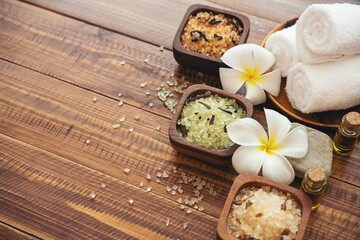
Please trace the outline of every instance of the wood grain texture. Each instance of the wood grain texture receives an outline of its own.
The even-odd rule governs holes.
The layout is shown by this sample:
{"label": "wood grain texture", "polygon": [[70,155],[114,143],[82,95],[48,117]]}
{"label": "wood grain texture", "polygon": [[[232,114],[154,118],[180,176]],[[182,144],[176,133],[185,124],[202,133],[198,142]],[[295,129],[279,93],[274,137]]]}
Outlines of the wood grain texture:
{"label": "wood grain texture", "polygon": [[[93,170],[1,134],[0,135],[0,146],[3,150],[0,155],[0,181],[2,182],[0,190],[0,218],[10,224],[38,237],[46,239],[151,239],[188,239],[211,238],[214,234],[217,222],[215,218],[201,212],[194,210],[191,215],[180,209],[180,204],[160,196],[152,191],[148,192],[144,189],[114,178],[100,172]],[[92,191],[96,194],[95,198],[90,198]],[[187,228],[183,229],[183,223],[189,223]],[[170,226],[165,225],[167,219],[170,219]],[[134,204],[128,204],[130,199],[134,200]],[[100,186],[103,182],[105,187]]]}
{"label": "wood grain texture", "polygon": [[19,230],[12,227],[1,222],[0,223],[0,239],[7,240],[34,240],[39,239]]}
{"label": "wood grain texture", "polygon": [[[197,175],[201,174],[202,178],[211,183],[220,195],[215,198],[210,196],[201,203],[207,208],[210,214],[216,216],[220,214],[222,203],[226,197],[226,189],[231,183],[233,176],[233,170],[229,167],[220,169],[195,159],[177,153],[170,145],[167,131],[170,120],[149,113],[143,110],[132,107],[125,104],[119,108],[116,101],[97,95],[97,103],[92,102],[93,94],[79,88],[73,88],[73,86],[29,70],[0,61],[2,76],[0,97],[1,101],[0,110],[0,131],[3,133],[61,156],[124,181],[137,185],[142,181],[146,181],[145,175],[149,174],[153,177],[152,184],[153,190],[159,194],[164,194],[167,185],[174,186],[180,179],[180,172],[184,171],[187,175]],[[179,172],[155,184],[156,173],[159,166],[163,171],[172,172],[173,167],[177,168]],[[130,178],[123,172],[123,168],[130,168],[132,173]],[[183,186],[185,192],[192,193],[192,186]],[[121,127],[117,129],[112,128],[114,123],[120,123]],[[125,122],[118,122],[121,116],[126,116]],[[136,114],[140,116],[139,122],[133,118]],[[176,201],[178,196],[168,196]],[[161,131],[156,130],[157,125],[161,126]],[[128,131],[130,127],[134,128],[133,132]],[[86,144],[87,139],[91,142]]]}
{"label": "wood grain texture", "polygon": [[[170,78],[171,73],[181,82],[183,77],[193,83],[203,83],[219,87],[219,80],[217,76],[205,74],[203,78],[195,71],[178,66],[172,56],[171,41],[183,14],[192,1],[110,1],[69,1],[65,0],[51,1],[29,0],[28,3],[8,0],[0,2],[0,239],[10,237],[59,239],[216,239],[216,224],[233,180],[237,175],[231,167],[218,167],[178,153],[169,145],[168,128],[172,115],[158,98],[156,89]],[[359,142],[349,158],[334,156],[332,171],[328,186],[318,211],[312,214],[305,235],[305,239],[357,239],[360,235],[359,224],[360,148]],[[285,18],[297,14],[311,2],[266,0],[260,1],[243,0],[239,1],[201,1],[203,3],[226,9],[233,9],[249,16],[253,23],[249,41],[259,44],[269,31]],[[197,205],[204,207],[206,211],[200,212],[191,207],[192,213],[187,215],[176,200],[187,196],[194,197],[193,184],[182,184],[183,193],[172,194],[166,190],[167,186],[178,185],[182,173],[209,182],[218,194],[214,197],[209,188],[201,190],[205,198]],[[266,127],[263,107],[274,108],[270,102],[255,107],[253,117]],[[165,171],[170,175],[166,178],[159,178],[160,183],[156,183],[156,174]],[[159,51],[159,44],[164,44],[169,50]],[[292,186],[298,187],[301,179],[296,179]],[[112,127],[114,123],[122,124],[117,130]],[[190,222],[187,230],[181,225],[185,222]],[[127,202],[131,197],[135,202],[132,206]],[[331,138],[335,131],[325,131]],[[171,218],[170,225],[166,227],[165,220]],[[175,94],[174,99],[179,100],[182,94]],[[89,196],[93,192],[97,193],[94,200]],[[123,123],[118,120],[123,116],[127,117]],[[131,170],[128,175],[124,171],[125,167]],[[282,11],[273,16],[272,11]],[[145,191],[148,186],[152,187],[150,192]],[[125,103],[118,107],[120,99]],[[139,121],[135,119],[135,115],[141,116]],[[149,172],[151,180],[145,178]],[[140,87],[146,81],[146,87]],[[141,188],[139,182],[145,182]]]}
{"label": "wood grain texture", "polygon": [[[194,2],[190,0],[183,1],[179,0],[173,1],[142,1],[138,0],[129,2],[124,0],[120,1],[106,0],[99,4],[94,0],[84,2],[80,0],[73,1],[69,0],[55,1],[29,0],[28,3],[34,4],[59,13],[70,16],[101,27],[130,36],[137,39],[157,45],[163,45],[168,49],[172,49],[172,42],[178,27],[188,7],[194,4],[203,4],[227,10],[231,10],[232,5],[229,1],[228,5],[218,4],[203,0]],[[251,31],[248,40],[250,42],[260,44],[263,38],[263,33],[268,32],[277,24],[273,22],[253,15],[249,12],[237,11],[250,17],[251,27]]]}

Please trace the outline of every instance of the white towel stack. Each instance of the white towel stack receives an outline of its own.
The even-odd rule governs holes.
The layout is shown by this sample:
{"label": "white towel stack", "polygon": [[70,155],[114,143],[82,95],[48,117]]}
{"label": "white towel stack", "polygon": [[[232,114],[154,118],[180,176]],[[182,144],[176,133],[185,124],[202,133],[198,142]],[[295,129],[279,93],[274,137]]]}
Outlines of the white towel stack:
{"label": "white towel stack", "polygon": [[296,41],[296,25],[292,26],[276,32],[271,35],[266,42],[265,47],[267,49],[273,53],[276,59],[274,66],[275,68],[279,68],[281,73],[282,77],[286,77],[290,68],[296,64],[299,60],[297,52]]}
{"label": "white towel stack", "polygon": [[343,59],[350,56],[355,55],[360,53],[360,5],[344,4],[314,4],[306,9],[297,22],[297,26],[296,39],[299,56],[302,62],[311,64]]}
{"label": "white towel stack", "polygon": [[333,62],[329,62],[321,64],[307,64],[300,62],[293,67],[289,73],[286,88],[289,100],[293,108],[297,109],[304,113],[308,113],[332,110],[336,110],[345,109],[360,104],[360,55],[355,56],[341,61]]}
{"label": "white towel stack", "polygon": [[[287,94],[292,107],[304,113],[308,113],[344,109],[352,107],[360,104],[360,5],[346,4],[313,4],[307,8],[296,23],[296,31],[287,31],[293,34],[291,37],[287,37],[289,42],[295,38],[296,50],[294,56],[299,59],[288,71],[286,89]],[[285,54],[276,56],[274,51],[276,57],[277,65],[290,60]],[[286,74],[285,70],[281,74]]]}

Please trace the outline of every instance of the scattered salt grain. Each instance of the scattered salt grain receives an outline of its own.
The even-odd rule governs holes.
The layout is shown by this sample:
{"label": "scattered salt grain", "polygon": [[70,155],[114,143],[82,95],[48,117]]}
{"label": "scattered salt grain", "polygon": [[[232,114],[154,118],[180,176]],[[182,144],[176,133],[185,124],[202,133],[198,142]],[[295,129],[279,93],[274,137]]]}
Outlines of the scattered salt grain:
{"label": "scattered salt grain", "polygon": [[152,187],[150,186],[145,190],[148,192],[150,192],[152,189]]}
{"label": "scattered salt grain", "polygon": [[144,182],[142,180],[139,184],[140,187],[143,187],[144,186]]}
{"label": "scattered salt grain", "polygon": [[147,174],[146,177],[149,181],[151,178],[150,174]]}
{"label": "scattered salt grain", "polygon": [[123,171],[124,173],[129,174],[130,173],[130,169],[128,168],[124,168]]}
{"label": "scattered salt grain", "polygon": [[91,141],[88,139],[84,142],[87,144],[90,144]]}
{"label": "scattered salt grain", "polygon": [[93,102],[95,102],[97,101],[97,97],[93,97],[92,101],[93,99]]}
{"label": "scattered salt grain", "polygon": [[132,128],[131,126],[129,129],[129,132],[133,132],[134,130],[133,126]]}
{"label": "scattered salt grain", "polygon": [[96,196],[96,195],[93,191],[90,195],[90,196],[93,200]]}
{"label": "scattered salt grain", "polygon": [[120,117],[120,122],[124,122],[126,118],[127,117],[124,116]]}
{"label": "scattered salt grain", "polygon": [[122,125],[118,124],[113,124],[113,128],[116,129],[120,127]]}
{"label": "scattered salt grain", "polygon": [[124,61],[120,61],[121,66],[122,65],[126,64],[126,62]]}
{"label": "scattered salt grain", "polygon": [[159,50],[162,51],[164,50],[164,46],[162,45],[160,45]]}
{"label": "scattered salt grain", "polygon": [[146,86],[148,84],[145,82],[141,83],[140,85],[142,88]]}
{"label": "scattered salt grain", "polygon": [[101,183],[101,187],[104,188],[107,186],[103,183]]}
{"label": "scattered salt grain", "polygon": [[185,230],[188,226],[188,223],[183,223],[183,227]]}
{"label": "scattered salt grain", "polygon": [[165,223],[166,226],[169,226],[170,223],[170,219],[168,218]]}
{"label": "scattered salt grain", "polygon": [[123,105],[123,101],[119,101],[118,104],[118,106],[122,106]]}
{"label": "scattered salt grain", "polygon": [[133,205],[134,204],[134,200],[132,199],[131,199],[128,201],[130,205]]}

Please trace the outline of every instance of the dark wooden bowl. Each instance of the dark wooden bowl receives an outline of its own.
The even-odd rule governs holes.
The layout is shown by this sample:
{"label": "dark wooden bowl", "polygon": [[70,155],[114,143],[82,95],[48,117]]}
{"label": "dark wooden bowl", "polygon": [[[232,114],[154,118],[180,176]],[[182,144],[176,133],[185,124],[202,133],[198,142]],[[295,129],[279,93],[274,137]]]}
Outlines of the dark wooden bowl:
{"label": "dark wooden bowl", "polygon": [[222,97],[231,98],[236,100],[238,105],[245,109],[247,117],[251,117],[253,113],[253,106],[250,101],[242,96],[229,93],[223,90],[209,86],[201,84],[195,84],[187,89],[184,93],[182,97],[177,106],[176,113],[172,119],[169,128],[169,136],[170,142],[174,149],[184,154],[209,162],[218,165],[227,165],[231,163],[231,158],[234,152],[239,146],[235,144],[229,148],[224,150],[216,150],[205,147],[188,141],[179,135],[177,128],[177,122],[180,117],[182,110],[186,100],[187,99],[192,96],[205,93],[205,92],[209,91],[213,94],[217,94]]}
{"label": "dark wooden bowl", "polygon": [[[329,128],[336,129],[341,122],[342,118],[345,114],[349,112],[354,111],[360,112],[360,105],[355,106],[349,109],[332,111],[316,112],[308,114],[303,113],[293,108],[288,98],[285,90],[286,82],[286,78],[282,78],[281,86],[279,95],[276,97],[266,92],[267,98],[281,111],[287,115],[306,124],[317,127]],[[270,35],[285,28],[289,27],[295,24],[298,18],[295,18],[288,21],[282,23],[272,30],[266,37],[263,41],[261,45],[263,47],[265,46],[266,42]]]}
{"label": "dark wooden bowl", "polygon": [[229,232],[227,228],[227,218],[229,214],[231,209],[232,203],[239,191],[243,188],[252,186],[259,187],[265,186],[269,186],[276,189],[281,191],[284,193],[288,193],[298,202],[302,209],[302,216],[299,227],[296,237],[296,240],[299,240],[303,238],[305,231],[311,212],[312,203],[310,198],[306,194],[299,190],[290,186],[285,185],[277,183],[257,175],[249,174],[242,174],[236,177],[231,188],[223,209],[220,216],[217,227],[217,232],[218,236],[222,239],[231,240],[235,240],[238,238],[233,237]]}
{"label": "dark wooden bowl", "polygon": [[176,34],[173,43],[173,53],[174,57],[179,64],[185,67],[193,68],[203,72],[208,72],[218,74],[219,67],[226,67],[219,58],[208,56],[186,49],[181,43],[181,36],[184,28],[188,20],[191,15],[195,15],[199,12],[203,11],[208,12],[212,12],[215,14],[223,14],[227,17],[234,18],[238,20],[243,29],[242,35],[239,44],[245,43],[248,37],[250,29],[250,23],[249,18],[241,14],[229,11],[223,10],[208,6],[199,4],[194,5],[190,6],[185,14]]}

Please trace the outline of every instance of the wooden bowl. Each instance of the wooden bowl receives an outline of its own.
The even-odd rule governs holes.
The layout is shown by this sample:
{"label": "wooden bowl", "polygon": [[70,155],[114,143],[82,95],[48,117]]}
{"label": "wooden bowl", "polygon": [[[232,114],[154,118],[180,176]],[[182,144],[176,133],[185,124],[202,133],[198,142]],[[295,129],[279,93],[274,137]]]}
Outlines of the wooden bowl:
{"label": "wooden bowl", "polygon": [[[347,113],[353,111],[360,112],[360,105],[355,106],[348,109],[332,111],[316,112],[308,114],[303,113],[293,108],[288,98],[285,90],[286,82],[286,78],[282,78],[281,86],[279,95],[276,97],[266,92],[267,98],[281,111],[288,116],[299,121],[312,126],[325,128],[336,129],[341,122],[343,116]],[[282,23],[273,29],[266,37],[263,41],[261,45],[263,47],[265,46],[266,42],[270,35],[285,28],[289,27],[295,24],[298,18],[295,18],[288,21]]]}
{"label": "wooden bowl", "polygon": [[218,74],[219,67],[226,67],[219,58],[208,56],[186,49],[181,43],[181,37],[184,28],[187,23],[190,16],[195,15],[199,12],[203,11],[208,12],[212,12],[215,14],[223,14],[227,17],[237,19],[243,29],[242,35],[239,44],[245,43],[248,37],[250,29],[250,23],[249,19],[245,15],[208,6],[199,4],[194,5],[190,6],[185,14],[176,34],[173,43],[173,53],[174,57],[179,64],[185,67],[193,68],[199,70],[203,72],[207,72],[214,73]]}
{"label": "wooden bowl", "polygon": [[227,165],[231,163],[231,158],[234,152],[239,146],[235,144],[229,148],[224,150],[216,150],[199,145],[188,141],[181,136],[179,134],[177,130],[177,122],[180,117],[183,108],[186,100],[187,99],[192,96],[205,93],[205,92],[209,91],[213,94],[217,94],[222,97],[235,99],[237,102],[237,104],[246,110],[246,117],[251,117],[253,113],[253,106],[250,101],[242,96],[229,93],[223,90],[209,86],[201,84],[195,84],[187,89],[184,93],[180,101],[177,106],[176,113],[172,119],[169,128],[169,136],[170,142],[174,149],[184,154],[209,162],[218,165]]}
{"label": "wooden bowl", "polygon": [[232,203],[236,196],[242,188],[254,186],[256,187],[269,186],[276,189],[281,191],[284,193],[288,193],[298,202],[302,209],[302,216],[297,234],[295,239],[299,240],[303,238],[305,231],[311,212],[312,203],[310,198],[306,194],[299,190],[290,186],[285,185],[277,183],[257,175],[249,174],[242,174],[236,177],[231,188],[223,209],[220,216],[217,227],[217,232],[218,236],[222,239],[233,240],[238,239],[230,234],[227,228],[227,218],[229,214],[231,209]]}

